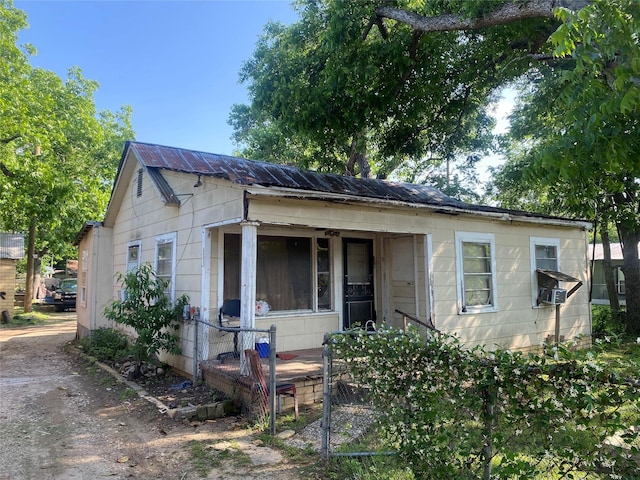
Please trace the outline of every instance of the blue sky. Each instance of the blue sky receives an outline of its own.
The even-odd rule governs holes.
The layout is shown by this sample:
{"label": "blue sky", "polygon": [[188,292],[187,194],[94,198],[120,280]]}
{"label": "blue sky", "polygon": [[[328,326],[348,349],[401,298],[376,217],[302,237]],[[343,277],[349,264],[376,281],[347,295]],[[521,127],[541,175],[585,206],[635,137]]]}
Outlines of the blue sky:
{"label": "blue sky", "polygon": [[97,81],[100,86],[95,95],[97,108],[117,111],[124,104],[133,108],[132,121],[137,140],[224,154],[232,154],[231,128],[227,123],[232,104],[247,102],[246,85],[238,84],[238,74],[243,63],[250,58],[263,27],[270,20],[291,24],[297,17],[288,0],[129,1],[57,0],[14,1],[16,7],[27,13],[29,28],[20,33],[19,43],[31,43],[39,52],[31,61],[32,65],[52,70],[65,79],[69,68],[79,66],[86,78]]}

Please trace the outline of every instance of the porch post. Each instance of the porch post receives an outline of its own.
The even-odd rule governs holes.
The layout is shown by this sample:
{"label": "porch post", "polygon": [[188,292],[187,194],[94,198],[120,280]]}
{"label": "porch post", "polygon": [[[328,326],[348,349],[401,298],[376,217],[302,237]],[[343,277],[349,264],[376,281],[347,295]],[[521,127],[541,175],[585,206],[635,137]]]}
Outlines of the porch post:
{"label": "porch post", "polygon": [[[257,251],[257,222],[242,222],[242,257],[241,262],[240,325],[241,329],[255,329],[256,279]],[[242,351],[254,348],[254,336],[253,332],[242,332],[241,339]],[[242,352],[241,358],[241,372],[244,374],[247,370],[246,360]]]}

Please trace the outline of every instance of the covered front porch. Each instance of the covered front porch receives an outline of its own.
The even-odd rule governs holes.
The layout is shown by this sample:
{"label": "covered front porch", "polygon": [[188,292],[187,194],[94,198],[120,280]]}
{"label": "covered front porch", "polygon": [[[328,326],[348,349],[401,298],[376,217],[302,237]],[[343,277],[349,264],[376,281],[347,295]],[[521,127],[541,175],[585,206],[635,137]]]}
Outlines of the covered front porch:
{"label": "covered front porch", "polygon": [[[429,234],[415,234],[277,226],[272,224],[239,223],[207,228],[203,236],[206,240],[202,291],[203,299],[203,320],[221,326],[233,325],[243,329],[266,329],[275,324],[278,331],[277,343],[280,351],[295,351],[319,348],[326,333],[361,326],[373,327],[381,323],[402,327],[402,316],[397,311],[404,311],[425,323],[432,323],[431,238]],[[220,315],[220,308],[230,300],[235,300],[239,306],[237,314],[232,317]],[[212,347],[216,340],[214,335],[208,340]],[[198,357],[199,362],[209,358]]]}

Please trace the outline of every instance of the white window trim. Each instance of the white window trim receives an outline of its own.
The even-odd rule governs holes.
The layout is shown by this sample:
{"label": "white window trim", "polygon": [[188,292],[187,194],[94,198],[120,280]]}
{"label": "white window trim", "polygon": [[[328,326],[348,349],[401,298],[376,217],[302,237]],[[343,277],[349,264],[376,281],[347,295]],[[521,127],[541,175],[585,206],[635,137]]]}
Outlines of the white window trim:
{"label": "white window trim", "polygon": [[[498,308],[497,281],[496,258],[495,235],[487,233],[465,232],[455,232],[456,271],[457,296],[458,300],[458,314],[462,315],[469,314],[496,312]],[[464,278],[463,251],[462,246],[463,242],[489,243],[491,251],[491,271],[492,293],[492,305],[484,306],[464,306]]]}
{"label": "white window trim", "polygon": [[531,288],[532,306],[535,308],[539,308],[545,306],[544,304],[537,305],[538,290],[536,255],[536,246],[552,246],[556,248],[557,257],[557,266],[556,264],[557,271],[561,271],[560,256],[560,241],[558,238],[536,237],[530,237],[530,257],[531,279]]}
{"label": "white window trim", "polygon": [[154,269],[157,275],[158,267],[158,253],[160,244],[172,243],[172,255],[170,287],[170,300],[173,304],[175,297],[176,258],[177,246],[177,232],[167,233],[156,237],[155,241],[154,264]]}

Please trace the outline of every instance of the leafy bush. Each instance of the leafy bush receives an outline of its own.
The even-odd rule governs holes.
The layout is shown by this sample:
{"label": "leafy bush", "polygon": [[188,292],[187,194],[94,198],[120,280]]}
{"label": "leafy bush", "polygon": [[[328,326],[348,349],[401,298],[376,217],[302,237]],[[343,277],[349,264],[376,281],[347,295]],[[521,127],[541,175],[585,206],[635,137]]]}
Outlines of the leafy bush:
{"label": "leafy bush", "polygon": [[[467,349],[454,337],[440,334],[428,340],[414,331],[406,335],[384,327],[379,334],[369,335],[357,331],[331,336],[332,356],[347,361],[356,383],[370,387],[372,402],[379,414],[378,438],[403,459],[417,478],[448,479],[507,478],[511,479],[566,478],[626,478],[637,469],[638,437],[640,433],[629,426],[638,424],[640,383],[621,378],[619,371],[639,371],[638,363],[631,365],[629,358],[621,358],[613,365],[611,357],[600,358],[606,342],[598,342],[591,350],[576,350],[572,344],[545,346],[542,352],[528,354],[503,350],[488,352],[479,347]],[[617,434],[619,446],[614,446],[610,439]]]}
{"label": "leafy bush", "polygon": [[101,328],[96,330],[91,335],[81,339],[80,344],[86,353],[95,357],[100,361],[105,361],[118,360],[127,357],[130,352],[129,344],[126,335],[119,331],[109,328]]}
{"label": "leafy bush", "polygon": [[121,324],[131,327],[135,330],[136,336],[132,343],[132,349],[139,366],[142,362],[154,358],[161,350],[177,355],[181,353],[179,345],[179,337],[176,332],[179,328],[178,320],[182,313],[184,306],[188,304],[188,296],[182,295],[173,305],[166,293],[169,283],[166,279],[157,276],[150,264],[143,265],[125,274],[118,273],[117,277],[121,289],[126,292],[125,300],[112,300],[105,310],[105,316],[109,319]]}
{"label": "leafy bush", "polygon": [[624,316],[624,312],[621,312],[621,318],[614,319],[610,307],[602,305],[592,305],[592,337],[603,339],[607,337],[623,335],[625,332],[625,326],[623,322]]}

